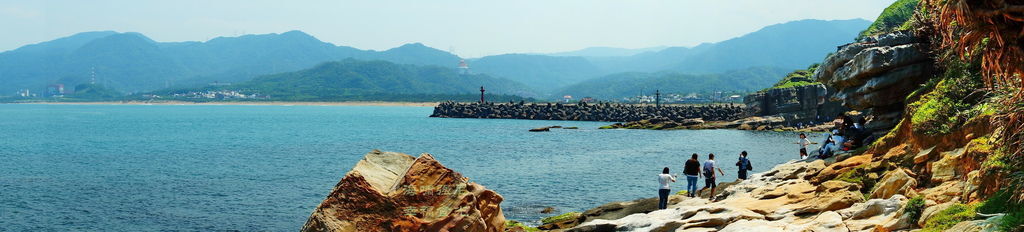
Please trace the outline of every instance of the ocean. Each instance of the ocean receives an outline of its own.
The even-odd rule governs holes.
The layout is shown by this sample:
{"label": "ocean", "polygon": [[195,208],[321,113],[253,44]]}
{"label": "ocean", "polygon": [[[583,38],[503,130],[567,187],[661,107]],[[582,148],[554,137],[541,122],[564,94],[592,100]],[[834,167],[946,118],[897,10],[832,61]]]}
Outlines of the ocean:
{"label": "ocean", "polygon": [[[503,195],[506,218],[529,222],[568,211],[582,211],[608,202],[657,197],[657,176],[666,165],[678,174],[691,153],[699,153],[703,161],[709,153],[715,153],[726,174],[720,181],[736,180],[735,162],[740,151],[749,151],[755,173],[798,157],[795,133],[726,130],[672,131],[634,130],[599,130],[606,122],[428,118],[433,108],[393,106],[226,105],[56,105],[0,104],[0,231],[72,230],[77,231],[231,230],[250,231],[296,231],[340,179],[366,153],[374,149],[417,155],[430,152],[444,165]],[[579,130],[553,129],[549,132],[527,132],[532,128],[555,125],[574,126]],[[555,207],[557,214],[539,214],[544,207]],[[673,191],[684,189],[684,181],[673,183]]]}

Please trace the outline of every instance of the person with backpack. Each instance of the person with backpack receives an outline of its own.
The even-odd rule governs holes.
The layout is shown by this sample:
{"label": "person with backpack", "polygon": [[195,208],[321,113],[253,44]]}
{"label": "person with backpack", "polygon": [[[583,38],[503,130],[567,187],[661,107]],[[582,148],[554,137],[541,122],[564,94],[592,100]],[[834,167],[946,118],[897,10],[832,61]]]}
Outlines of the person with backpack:
{"label": "person with backpack", "polygon": [[689,197],[697,197],[696,193],[697,187],[697,182],[700,175],[700,168],[701,164],[698,160],[698,154],[694,153],[691,157],[691,159],[687,160],[684,166],[684,175],[686,176],[687,186],[686,190]]}
{"label": "person with backpack", "polygon": [[698,194],[704,190],[710,188],[711,190],[711,194],[709,198],[714,199],[715,191],[717,186],[715,170],[717,169],[720,174],[724,176],[724,172],[718,167],[714,159],[714,153],[709,154],[709,159],[704,162],[702,168],[702,174],[705,179],[705,187],[698,191]]}
{"label": "person with backpack", "polygon": [[736,164],[738,168],[738,178],[742,180],[746,180],[747,178],[747,172],[751,170],[752,170],[752,166],[748,158],[747,157],[747,151],[741,151],[739,159]]}

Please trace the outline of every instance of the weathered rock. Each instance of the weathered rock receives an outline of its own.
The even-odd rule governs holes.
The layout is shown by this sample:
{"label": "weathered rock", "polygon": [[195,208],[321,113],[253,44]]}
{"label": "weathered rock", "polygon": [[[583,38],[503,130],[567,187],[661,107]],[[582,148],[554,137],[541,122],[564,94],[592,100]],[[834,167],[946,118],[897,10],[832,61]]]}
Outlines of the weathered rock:
{"label": "weathered rock", "polygon": [[885,199],[897,194],[900,194],[912,197],[917,195],[913,188],[917,185],[917,181],[909,175],[902,168],[887,172],[875,186],[875,189],[871,190],[870,197],[873,198],[878,198]]}
{"label": "weathered rock", "polygon": [[935,146],[932,146],[932,147],[919,151],[914,157],[913,159],[915,164],[920,164],[926,162],[930,160],[934,153]]}
{"label": "weathered rock", "polygon": [[944,231],[959,232],[977,232],[984,231],[988,227],[992,226],[984,220],[974,220],[970,221],[963,221],[955,225]]}
{"label": "weathered rock", "polygon": [[545,132],[550,131],[550,127],[542,127],[540,128],[535,128],[528,130],[531,132]]}
{"label": "weathered rock", "polygon": [[757,92],[746,96],[743,101],[747,108],[746,114],[749,116],[772,116],[784,118],[786,125],[796,125],[799,123],[805,125],[819,121],[820,118],[825,118],[832,117],[841,112],[847,111],[847,109],[841,106],[840,102],[828,101],[826,97],[828,95],[827,90],[824,85],[819,84],[815,85],[809,85],[786,88],[775,88]]}
{"label": "weathered rock", "polygon": [[856,184],[840,181],[826,181],[818,186],[812,198],[801,201],[801,207],[794,209],[794,214],[806,214],[817,213],[842,209],[852,206],[854,204],[863,200],[863,196],[858,191],[860,186]]}
{"label": "weathered rock", "polygon": [[835,212],[831,211],[827,211],[819,215],[813,220],[812,225],[807,231],[821,232],[828,231],[849,231],[842,219],[841,215]]}
{"label": "weathered rock", "polygon": [[933,200],[937,202],[948,202],[958,198],[963,192],[965,183],[958,181],[948,181],[944,182],[938,186],[921,191],[920,194],[924,196],[925,199]]}
{"label": "weathered rock", "polygon": [[[843,218],[844,222],[851,231],[869,231],[875,228],[888,223],[899,216],[898,213],[906,201],[906,197],[899,195],[895,195],[887,199],[872,199],[862,203],[858,203],[848,208],[837,211]],[[903,225],[893,225],[894,228]]]}
{"label": "weathered rock", "polygon": [[931,76],[934,71],[933,62],[927,52],[929,45],[909,32],[899,31],[869,38],[864,41],[843,46],[834,54],[829,56],[815,72],[814,78],[829,87],[830,99],[843,102],[843,106],[869,113],[874,119],[866,125],[871,133],[881,133],[892,128],[902,112],[905,97]]}
{"label": "weathered rock", "polygon": [[939,153],[941,158],[938,161],[931,163],[931,171],[932,175],[931,180],[933,182],[941,182],[955,179],[962,173],[957,173],[957,172],[961,159],[965,153],[965,148],[959,148],[952,151]]}
{"label": "weathered rock", "polygon": [[[633,214],[654,212],[652,211],[658,210],[658,198],[646,198],[632,201],[616,202],[609,203],[584,211],[580,219],[579,223],[592,221],[597,219],[610,220],[618,219]],[[685,196],[671,195],[669,199],[669,204],[676,204],[684,200]]]}
{"label": "weathered rock", "polygon": [[865,154],[848,158],[840,162],[835,163],[827,167],[817,174],[814,178],[812,182],[819,183],[824,181],[833,179],[837,176],[845,172],[849,171],[862,165],[869,164],[872,160],[872,154]]}
{"label": "weathered rock", "polygon": [[787,231],[786,228],[787,224],[782,222],[775,221],[759,220],[738,220],[717,231],[722,232],[749,232],[753,231],[762,232],[780,232]]}
{"label": "weathered rock", "polygon": [[496,232],[504,230],[504,217],[499,204],[503,199],[500,195],[477,184],[470,182],[460,174],[443,166],[429,154],[423,154],[416,158],[400,153],[375,151],[369,153],[353,167],[335,187],[323,202],[315,209],[301,231],[491,231]]}
{"label": "weathered rock", "polygon": [[919,219],[916,223],[920,226],[923,227],[927,221],[929,219],[935,216],[939,212],[949,208],[949,207],[953,206],[954,202],[948,202],[939,204],[925,208],[922,213]]}
{"label": "weathered rock", "polygon": [[808,162],[797,162],[790,165],[781,165],[778,167],[763,174],[765,176],[784,180],[800,178],[801,179],[805,179],[813,176],[826,167],[824,160],[816,160]]}
{"label": "weathered rock", "polygon": [[872,199],[862,203],[858,203],[848,208],[837,211],[844,219],[850,220],[863,219],[874,217],[880,215],[892,214],[899,210],[907,199],[901,195],[895,195],[887,199]]}

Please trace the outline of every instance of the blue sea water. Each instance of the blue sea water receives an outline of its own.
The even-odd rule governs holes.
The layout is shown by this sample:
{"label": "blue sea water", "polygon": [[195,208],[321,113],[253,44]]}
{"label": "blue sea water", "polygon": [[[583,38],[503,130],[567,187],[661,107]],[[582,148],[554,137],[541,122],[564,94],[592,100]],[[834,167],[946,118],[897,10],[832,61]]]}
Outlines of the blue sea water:
{"label": "blue sea water", "polygon": [[[711,130],[692,131],[600,130],[595,128],[610,123],[596,122],[429,118],[430,107],[340,106],[143,105],[0,105],[0,231],[72,230],[77,231],[233,230],[250,231],[296,231],[336,183],[364,154],[374,149],[412,154],[430,153],[448,167],[503,195],[506,218],[532,222],[552,214],[539,214],[540,209],[550,206],[561,212],[584,210],[604,203],[657,196],[657,174],[667,165],[677,174],[690,153],[715,154],[726,173],[722,182],[736,179],[735,161],[740,150],[748,150],[756,173],[797,157],[794,133]],[[541,133],[526,131],[531,128],[554,125],[577,126],[578,130],[555,129]],[[683,181],[673,184],[674,191],[683,189]]]}

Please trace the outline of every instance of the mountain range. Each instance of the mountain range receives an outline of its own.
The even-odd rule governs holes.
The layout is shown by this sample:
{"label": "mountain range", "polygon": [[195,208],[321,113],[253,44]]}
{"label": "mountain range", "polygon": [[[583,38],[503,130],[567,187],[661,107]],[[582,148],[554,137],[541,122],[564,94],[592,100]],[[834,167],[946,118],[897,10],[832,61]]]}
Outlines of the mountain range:
{"label": "mountain range", "polygon": [[[277,34],[246,35],[237,37],[219,37],[203,42],[156,42],[139,33],[100,31],[82,33],[46,42],[26,46],[0,54],[0,95],[8,95],[20,89],[43,90],[46,85],[59,83],[69,86],[92,82],[126,93],[151,91],[171,87],[201,86],[214,82],[240,83],[264,75],[299,71],[327,62],[349,59],[387,61],[392,63],[455,69],[461,58],[453,54],[416,43],[412,43],[383,51],[365,50],[323,42],[303,32],[293,31]],[[791,70],[801,68],[819,60],[838,45],[850,42],[870,21],[855,19],[851,20],[803,20],[769,26],[743,36],[716,43],[708,43],[693,47],[674,47],[639,49],[594,48],[560,54],[505,54],[466,60],[472,73],[518,82],[542,96],[553,94],[568,86],[601,77],[607,79],[617,73],[630,72],[658,73],[664,71],[694,74],[719,73],[753,67],[768,67]]]}

